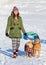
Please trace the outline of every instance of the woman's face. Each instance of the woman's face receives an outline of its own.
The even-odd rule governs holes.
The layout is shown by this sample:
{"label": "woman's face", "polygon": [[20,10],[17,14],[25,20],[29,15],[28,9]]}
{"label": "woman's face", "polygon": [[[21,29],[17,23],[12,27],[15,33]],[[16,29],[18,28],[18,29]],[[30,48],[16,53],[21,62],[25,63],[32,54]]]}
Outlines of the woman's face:
{"label": "woman's face", "polygon": [[16,16],[18,14],[18,10],[15,10],[14,13]]}

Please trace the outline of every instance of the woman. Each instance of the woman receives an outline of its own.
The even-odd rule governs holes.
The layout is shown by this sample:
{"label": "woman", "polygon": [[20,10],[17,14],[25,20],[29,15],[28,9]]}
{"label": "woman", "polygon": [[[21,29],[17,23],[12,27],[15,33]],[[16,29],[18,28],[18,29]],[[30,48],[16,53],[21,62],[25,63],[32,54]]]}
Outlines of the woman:
{"label": "woman", "polygon": [[27,35],[25,31],[23,26],[22,19],[19,15],[19,11],[17,7],[14,7],[12,13],[11,11],[11,15],[8,17],[8,21],[6,29],[6,36],[10,37],[12,40],[13,53],[13,57],[16,58],[18,55],[18,51],[20,44],[20,39],[22,36],[21,30],[25,36],[26,35]]}

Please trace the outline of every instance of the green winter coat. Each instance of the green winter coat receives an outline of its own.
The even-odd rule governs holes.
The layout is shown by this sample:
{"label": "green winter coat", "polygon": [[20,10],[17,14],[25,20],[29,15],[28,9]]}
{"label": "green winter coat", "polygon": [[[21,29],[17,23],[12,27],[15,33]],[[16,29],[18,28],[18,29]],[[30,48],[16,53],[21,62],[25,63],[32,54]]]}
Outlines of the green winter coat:
{"label": "green winter coat", "polygon": [[8,21],[6,29],[6,33],[8,33],[10,38],[21,38],[22,36],[21,30],[23,33],[23,34],[26,33],[23,26],[22,21],[22,19],[19,15],[18,18],[18,24],[14,25],[14,19],[13,14],[12,12],[11,16],[8,17]]}

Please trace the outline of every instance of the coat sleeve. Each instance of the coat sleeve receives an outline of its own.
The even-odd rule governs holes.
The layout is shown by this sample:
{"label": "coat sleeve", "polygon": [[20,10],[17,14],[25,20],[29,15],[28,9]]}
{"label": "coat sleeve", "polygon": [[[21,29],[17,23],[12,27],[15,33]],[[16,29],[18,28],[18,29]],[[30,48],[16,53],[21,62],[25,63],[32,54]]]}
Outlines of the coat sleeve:
{"label": "coat sleeve", "polygon": [[25,32],[26,34],[26,32],[23,25],[22,21],[22,17],[21,20],[21,29],[24,35]]}
{"label": "coat sleeve", "polygon": [[8,33],[10,29],[11,22],[10,19],[10,15],[8,18],[6,29],[6,33]]}

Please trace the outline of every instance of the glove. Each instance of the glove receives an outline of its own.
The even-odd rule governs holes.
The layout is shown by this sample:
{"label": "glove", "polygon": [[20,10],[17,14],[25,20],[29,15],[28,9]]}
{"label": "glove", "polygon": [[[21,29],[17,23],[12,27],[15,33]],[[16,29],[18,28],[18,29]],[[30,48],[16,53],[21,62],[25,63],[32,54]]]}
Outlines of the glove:
{"label": "glove", "polygon": [[24,33],[25,36],[27,36],[27,33]]}
{"label": "glove", "polygon": [[22,37],[26,40],[27,40],[27,36],[28,38],[27,33],[24,33],[24,37]]}
{"label": "glove", "polygon": [[6,35],[7,36],[9,36],[7,32]]}

